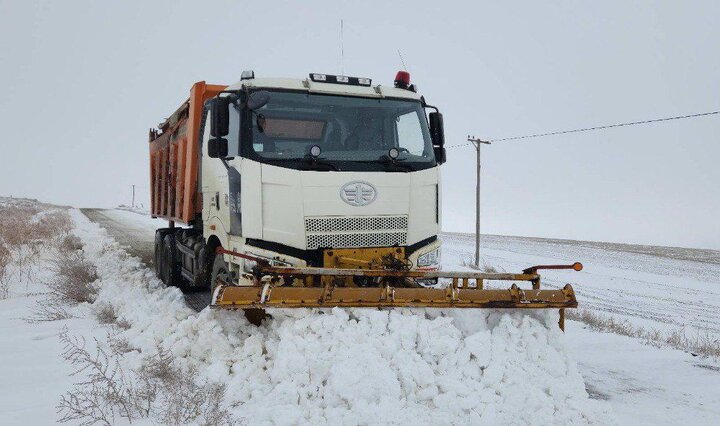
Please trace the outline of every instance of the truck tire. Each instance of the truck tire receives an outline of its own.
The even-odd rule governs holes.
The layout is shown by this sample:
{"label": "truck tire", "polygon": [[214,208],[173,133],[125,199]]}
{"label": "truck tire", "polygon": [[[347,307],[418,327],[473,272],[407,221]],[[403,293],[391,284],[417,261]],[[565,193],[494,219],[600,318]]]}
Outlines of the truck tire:
{"label": "truck tire", "polygon": [[155,234],[154,249],[154,268],[157,278],[162,279],[162,266],[161,268],[162,261],[163,239],[163,234],[157,230]]}
{"label": "truck tire", "polygon": [[211,294],[214,294],[217,284],[217,280],[219,276],[227,280],[229,273],[229,269],[227,263],[225,262],[222,254],[215,254],[210,277],[209,286],[211,290]]}
{"label": "truck tire", "polygon": [[[218,277],[224,278],[226,282],[231,283],[231,278],[228,266],[223,257],[222,254],[216,254],[214,258],[210,280],[211,295],[214,295],[217,284]],[[264,309],[254,309],[243,309],[246,318],[252,325],[260,326],[263,320],[270,317]]]}
{"label": "truck tire", "polygon": [[177,260],[177,250],[174,235],[172,234],[168,234],[163,238],[162,257],[160,262],[161,266],[160,271],[162,281],[168,286],[178,286],[180,278],[179,267]]}

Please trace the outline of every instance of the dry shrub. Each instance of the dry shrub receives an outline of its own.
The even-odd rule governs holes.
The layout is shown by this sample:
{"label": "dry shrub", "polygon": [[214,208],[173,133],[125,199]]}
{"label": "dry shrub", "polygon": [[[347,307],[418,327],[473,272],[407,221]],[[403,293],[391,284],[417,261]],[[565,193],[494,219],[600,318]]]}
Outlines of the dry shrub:
{"label": "dry shrub", "polygon": [[52,261],[52,269],[55,274],[54,279],[47,283],[52,298],[70,305],[74,305],[87,302],[92,303],[95,299],[98,290],[93,284],[98,278],[94,265],[85,258],[84,252],[80,251],[72,252],[60,252],[56,258]]}
{"label": "dry shrub", "polygon": [[94,312],[97,320],[102,324],[115,324],[118,320],[118,316],[115,309],[113,305],[109,303],[102,303],[95,307]]}
{"label": "dry shrub", "polygon": [[72,314],[68,312],[64,304],[55,300],[50,299],[44,302],[40,302],[33,308],[31,316],[24,319],[27,322],[31,323],[55,321],[63,320],[73,318]]}
{"label": "dry shrub", "polygon": [[216,383],[205,382],[199,383],[194,379],[197,375],[197,370],[191,367],[188,371],[183,371],[175,365],[170,353],[158,347],[158,352],[155,356],[148,358],[139,373],[143,386],[144,394],[154,401],[153,407],[159,421],[163,424],[180,425],[195,422],[204,425],[232,424],[231,415],[222,405],[225,393],[225,385]]}
{"label": "dry shrub", "polygon": [[565,310],[568,319],[576,320],[586,324],[595,330],[609,332],[625,336],[641,339],[644,343],[657,347],[665,346],[685,351],[695,355],[720,358],[720,337],[711,335],[708,331],[704,334],[698,332],[696,336],[688,336],[684,328],[665,332],[655,329],[648,330],[642,327],[633,326],[630,322],[616,319],[611,316],[605,316],[594,313],[586,309],[571,310]]}
{"label": "dry shrub", "polygon": [[50,281],[44,283],[48,289],[44,299],[35,306],[30,317],[25,320],[29,322],[55,321],[72,318],[71,314],[67,311],[67,307],[83,303],[91,303],[95,300],[98,290],[94,283],[98,278],[95,268],[84,256],[83,250],[73,252],[62,252],[53,260],[51,265],[54,275]]}
{"label": "dry shrub", "polygon": [[108,345],[113,354],[119,355],[123,355],[130,352],[135,351],[139,351],[139,349],[132,347],[127,339],[116,334],[112,334],[108,333],[107,336]]}
{"label": "dry shrub", "polygon": [[99,323],[109,325],[114,325],[121,329],[128,330],[131,326],[128,320],[119,317],[118,313],[114,305],[104,302],[102,303],[94,304],[94,314]]}
{"label": "dry shrub", "polygon": [[127,319],[123,318],[118,318],[115,324],[118,327],[121,329],[127,330],[128,329],[131,327],[131,324]]}
{"label": "dry shrub", "polygon": [[74,375],[84,373],[85,379],[74,384],[72,389],[62,396],[58,407],[59,421],[83,425],[102,424],[113,425],[117,417],[124,418],[130,423],[137,419],[151,417],[161,424],[179,425],[191,423],[205,425],[233,425],[232,415],[223,407],[225,385],[206,382],[195,382],[196,370],[183,371],[177,367],[169,352],[159,348],[154,356],[145,358],[142,367],[136,372],[126,373],[121,364],[122,354],[134,350],[125,340],[108,334],[109,351],[102,348],[101,343],[95,339],[96,347],[94,354],[89,351],[83,338],[69,337],[66,330],[59,336],[65,347],[63,357],[76,368]]}
{"label": "dry shrub", "polygon": [[63,358],[76,368],[72,375],[85,374],[84,380],[75,383],[72,389],[61,396],[61,400],[57,407],[60,422],[69,422],[85,426],[93,425],[98,423],[110,426],[114,424],[117,416],[124,418],[130,422],[134,419],[141,417],[134,387],[124,372],[119,362],[119,356],[108,352],[102,348],[99,342],[95,338],[96,348],[94,355],[86,349],[85,338],[69,337],[66,329],[59,337],[64,346]]}
{"label": "dry shrub", "polygon": [[80,250],[83,248],[83,244],[79,237],[69,234],[59,240],[58,248],[62,251],[71,251],[69,252]]}

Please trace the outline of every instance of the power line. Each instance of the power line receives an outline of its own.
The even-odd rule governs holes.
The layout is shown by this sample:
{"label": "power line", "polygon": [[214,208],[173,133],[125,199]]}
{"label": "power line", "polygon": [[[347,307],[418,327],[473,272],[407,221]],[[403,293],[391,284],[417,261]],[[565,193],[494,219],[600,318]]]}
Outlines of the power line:
{"label": "power line", "polygon": [[[527,135],[493,139],[488,140],[491,142],[495,142],[517,140],[544,137],[549,136],[592,131],[620,127],[645,124],[675,120],[693,118],[712,115],[720,114],[720,109],[719,111],[715,111],[686,115],[669,117],[638,121],[612,124],[567,130],[554,131],[552,132]],[[472,142],[466,143],[447,146],[446,148],[454,148],[472,145]]]}

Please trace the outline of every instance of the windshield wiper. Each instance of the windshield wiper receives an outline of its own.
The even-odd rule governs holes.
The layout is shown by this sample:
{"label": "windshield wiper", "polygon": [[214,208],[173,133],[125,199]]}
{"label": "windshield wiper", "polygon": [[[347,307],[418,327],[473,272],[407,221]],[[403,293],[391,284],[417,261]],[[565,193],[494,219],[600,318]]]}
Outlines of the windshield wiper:
{"label": "windshield wiper", "polygon": [[265,161],[269,163],[282,163],[295,162],[299,165],[317,166],[315,167],[308,168],[308,170],[312,170],[325,171],[318,167],[326,167],[330,170],[335,171],[340,171],[340,169],[335,165],[331,163],[320,161],[311,161],[306,158],[264,158]]}
{"label": "windshield wiper", "polygon": [[322,161],[326,159],[322,158],[314,158],[310,156],[306,156],[304,159],[314,166],[324,166],[329,168],[334,171],[340,171],[340,169],[334,164],[328,162]]}
{"label": "windshield wiper", "polygon": [[406,160],[404,159],[394,159],[394,160],[387,156],[383,156],[375,160],[359,160],[354,162],[361,163],[376,163],[386,165],[386,166],[391,165],[395,167],[400,171],[409,172],[413,172],[413,167],[406,165],[400,164],[398,163]]}

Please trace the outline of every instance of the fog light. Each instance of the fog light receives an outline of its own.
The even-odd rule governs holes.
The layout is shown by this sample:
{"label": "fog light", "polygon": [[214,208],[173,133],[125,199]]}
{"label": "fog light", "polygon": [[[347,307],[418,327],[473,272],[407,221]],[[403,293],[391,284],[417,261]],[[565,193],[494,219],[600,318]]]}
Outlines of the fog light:
{"label": "fog light", "polygon": [[424,254],[418,257],[417,264],[418,267],[425,267],[433,265],[436,265],[440,263],[440,247],[434,250]]}

